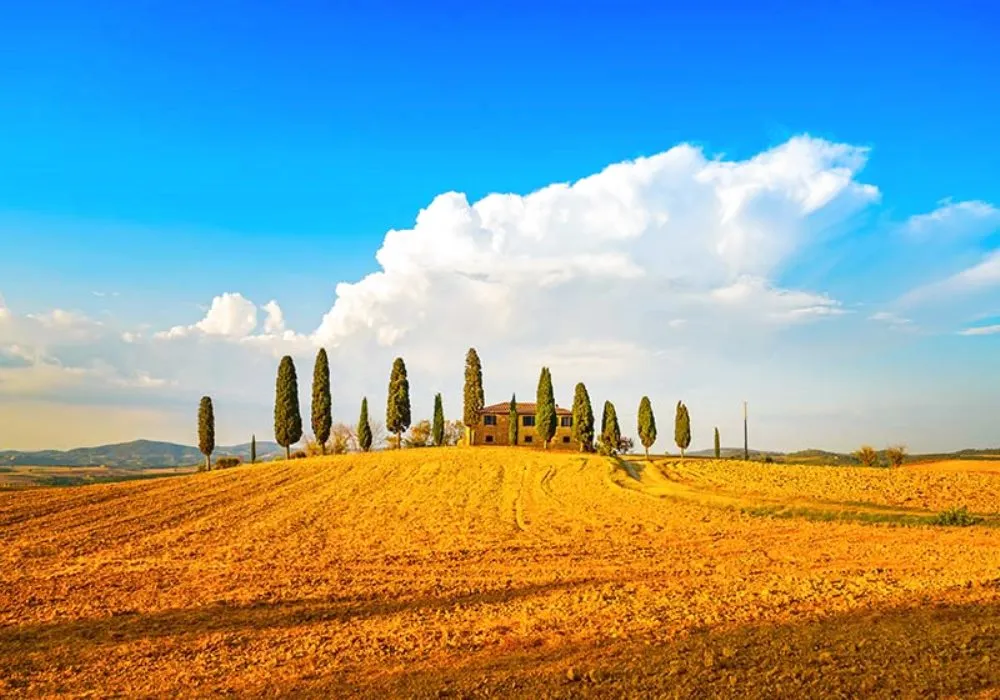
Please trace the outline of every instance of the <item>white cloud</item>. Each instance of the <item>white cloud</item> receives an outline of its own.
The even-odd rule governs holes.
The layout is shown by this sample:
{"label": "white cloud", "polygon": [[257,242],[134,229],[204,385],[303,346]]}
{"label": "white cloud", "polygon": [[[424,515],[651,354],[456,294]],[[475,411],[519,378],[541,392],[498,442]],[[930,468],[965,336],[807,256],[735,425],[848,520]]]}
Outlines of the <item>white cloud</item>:
{"label": "white cloud", "polygon": [[281,334],[285,329],[285,324],[283,312],[277,302],[273,300],[265,304],[262,308],[267,314],[264,325],[264,331],[268,334]]}
{"label": "white cloud", "polygon": [[1000,228],[1000,210],[988,203],[980,201],[965,201],[953,203],[949,200],[943,200],[938,208],[932,212],[911,217],[903,226],[904,233],[912,238],[920,240],[936,239],[977,238],[984,236]]}
{"label": "white cloud", "polygon": [[901,303],[910,305],[952,297],[972,294],[1000,286],[1000,249],[988,254],[978,263],[946,278],[916,288],[907,293],[900,299]]}
{"label": "white cloud", "polygon": [[959,335],[968,336],[972,336],[991,335],[1000,333],[1000,324],[992,325],[968,328],[961,331],[959,331]]}
{"label": "white cloud", "polygon": [[884,311],[880,311],[869,316],[868,320],[884,324],[893,329],[913,328],[914,324],[911,319],[900,316],[894,312]]}
{"label": "white cloud", "polygon": [[877,189],[853,180],[866,159],[866,150],[802,136],[746,161],[708,160],[700,150],[686,144],[657,155],[615,165],[572,184],[555,184],[525,196],[497,193],[472,204],[458,192],[441,195],[419,214],[413,229],[389,231],[376,257],[383,269],[355,283],[337,284],[337,300],[316,331],[317,341],[334,346],[362,336],[387,346],[407,342],[415,332],[498,340],[519,334],[539,345],[570,333],[580,339],[605,332],[591,320],[615,315],[623,320],[653,312],[740,306],[740,314],[787,322],[844,313],[837,302],[821,294],[779,288],[772,278],[789,259],[845,216],[879,197]]}

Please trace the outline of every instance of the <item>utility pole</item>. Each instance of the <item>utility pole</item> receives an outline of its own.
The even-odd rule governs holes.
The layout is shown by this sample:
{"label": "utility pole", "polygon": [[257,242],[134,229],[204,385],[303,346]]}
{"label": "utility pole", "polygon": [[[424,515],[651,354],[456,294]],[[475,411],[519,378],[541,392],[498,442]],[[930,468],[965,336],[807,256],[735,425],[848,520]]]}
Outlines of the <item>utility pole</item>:
{"label": "utility pole", "polygon": [[748,434],[747,411],[747,401],[744,400],[743,405],[744,429],[744,453],[745,461],[749,461],[748,444]]}

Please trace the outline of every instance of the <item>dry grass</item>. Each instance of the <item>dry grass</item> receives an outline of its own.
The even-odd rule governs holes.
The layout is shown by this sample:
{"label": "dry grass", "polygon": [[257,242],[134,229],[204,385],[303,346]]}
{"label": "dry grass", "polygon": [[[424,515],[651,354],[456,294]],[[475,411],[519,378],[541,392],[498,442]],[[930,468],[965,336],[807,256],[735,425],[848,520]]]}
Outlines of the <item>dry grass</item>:
{"label": "dry grass", "polygon": [[850,503],[861,503],[907,509],[917,509],[935,512],[958,506],[965,506],[976,513],[994,513],[1000,509],[1000,462],[953,461],[892,468],[779,466],[765,464],[728,461],[659,461],[657,465],[681,481],[694,483],[703,488],[747,496],[756,496],[790,502],[811,500]]}
{"label": "dry grass", "polygon": [[1000,510],[993,475],[953,469],[871,470],[701,462],[612,464],[601,458],[500,448],[419,450],[298,460],[147,482],[0,494],[0,695],[198,695],[218,693],[373,697],[500,694],[506,696],[789,696],[827,692],[852,695],[972,694],[998,687],[1000,674],[987,659],[998,654],[1000,530],[989,528],[890,528],[859,523],[760,518],[729,506],[788,498],[919,506],[934,511],[958,504],[988,513]]}

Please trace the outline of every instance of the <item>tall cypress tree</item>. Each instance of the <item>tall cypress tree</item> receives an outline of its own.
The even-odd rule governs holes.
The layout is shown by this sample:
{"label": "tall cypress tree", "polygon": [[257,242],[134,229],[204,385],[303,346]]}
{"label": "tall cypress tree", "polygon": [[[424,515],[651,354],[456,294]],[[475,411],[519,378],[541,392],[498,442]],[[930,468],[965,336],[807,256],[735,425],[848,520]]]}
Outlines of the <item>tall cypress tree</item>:
{"label": "tall cypress tree", "polygon": [[518,431],[519,433],[518,416],[516,402],[516,396],[512,394],[509,410],[508,423],[508,441],[510,445],[515,446],[518,444]]}
{"label": "tall cypress tree", "polygon": [[213,404],[210,397],[206,396],[201,397],[198,414],[198,425],[199,447],[200,452],[205,456],[205,466],[206,470],[211,470],[211,455],[215,448],[215,425]]}
{"label": "tall cypress tree", "polygon": [[649,460],[649,448],[656,441],[657,433],[655,419],[649,398],[647,396],[643,396],[640,402],[638,413],[638,432],[641,443],[645,449],[646,459]]}
{"label": "tall cypress tree", "polygon": [[255,433],[252,437],[250,447],[250,461],[253,465],[256,461],[256,448]]}
{"label": "tall cypress tree", "polygon": [[612,454],[619,450],[621,439],[621,433],[614,405],[609,401],[605,401],[602,419],[601,434],[601,441],[608,453]]}
{"label": "tall cypress tree", "polygon": [[435,394],[432,433],[432,438],[435,445],[441,447],[444,443],[445,437],[444,414],[441,393]]}
{"label": "tall cypress tree", "polygon": [[286,459],[290,459],[290,447],[302,438],[302,422],[300,413],[296,371],[292,358],[286,355],[280,361],[276,383],[276,392],[274,416],[275,441],[286,449]]}
{"label": "tall cypress tree", "polygon": [[720,436],[718,427],[715,427],[714,432],[714,453],[715,459],[721,459],[721,449]]}
{"label": "tall cypress tree", "polygon": [[321,348],[318,352],[315,363],[312,387],[311,423],[314,436],[320,447],[321,453],[325,455],[325,448],[330,436],[332,421],[332,405],[328,356],[325,349]]}
{"label": "tall cypress tree", "polygon": [[467,428],[468,444],[473,444],[474,429],[481,422],[481,411],[484,406],[484,394],[481,361],[475,348],[470,348],[467,353],[466,358],[464,386],[463,393],[463,423]]}
{"label": "tall cypress tree", "polygon": [[401,435],[411,425],[411,412],[409,392],[409,386],[405,364],[402,358],[397,357],[394,361],[391,373],[387,399],[386,416],[386,429],[391,433],[395,433],[397,440],[397,449],[402,447]]}
{"label": "tall cypress tree", "polygon": [[362,401],[359,420],[357,430],[358,441],[360,449],[365,452],[371,449],[373,438],[372,431],[369,419],[367,398],[365,396]]}
{"label": "tall cypress tree", "polygon": [[536,433],[542,441],[546,450],[550,441],[555,434],[557,418],[555,408],[555,403],[550,370],[543,366],[539,380],[536,401]]}
{"label": "tall cypress tree", "polygon": [[593,449],[593,442],[595,434],[594,416],[589,395],[585,386],[582,382],[576,385],[572,410],[573,418],[573,438],[579,443],[581,452]]}
{"label": "tall cypress tree", "polygon": [[685,450],[689,447],[691,439],[690,422],[689,415],[686,406],[680,401],[678,401],[675,418],[675,443],[679,448],[683,459]]}

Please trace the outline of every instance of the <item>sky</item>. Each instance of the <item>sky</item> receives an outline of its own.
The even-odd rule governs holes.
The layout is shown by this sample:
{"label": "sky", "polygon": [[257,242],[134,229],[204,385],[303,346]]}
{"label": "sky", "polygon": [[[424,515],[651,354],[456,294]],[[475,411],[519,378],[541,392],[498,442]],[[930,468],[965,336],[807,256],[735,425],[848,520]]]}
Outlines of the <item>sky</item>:
{"label": "sky", "polygon": [[274,377],[282,354],[295,357],[306,416],[313,357],[324,346],[331,356],[335,420],[355,422],[363,395],[380,418],[393,357],[407,360],[415,418],[430,417],[435,392],[443,393],[446,414],[459,417],[465,352],[474,345],[482,356],[487,402],[533,398],[541,366],[551,367],[558,403],[569,406],[576,382],[585,381],[596,406],[614,401],[626,435],[634,436],[638,400],[649,395],[661,430],[654,451],[670,450],[676,401],[690,408],[694,449],[711,447],[714,426],[727,446],[742,442],[742,401],[749,404],[751,447],[784,450],[906,444],[913,452],[1000,446],[1000,177],[998,15],[987,3],[559,2],[457,3],[213,2],[18,2],[0,22],[0,305],[0,449],[68,448],[145,438],[195,444],[198,398],[213,396],[220,445],[272,437]]}

